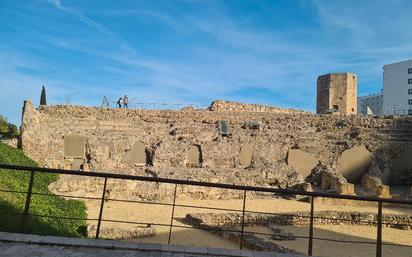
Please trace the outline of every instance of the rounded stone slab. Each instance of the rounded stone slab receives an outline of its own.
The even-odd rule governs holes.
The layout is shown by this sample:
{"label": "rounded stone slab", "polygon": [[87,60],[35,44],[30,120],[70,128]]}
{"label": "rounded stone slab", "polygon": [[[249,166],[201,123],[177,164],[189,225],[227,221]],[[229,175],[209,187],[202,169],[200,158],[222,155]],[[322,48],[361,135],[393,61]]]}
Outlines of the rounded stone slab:
{"label": "rounded stone slab", "polygon": [[249,167],[251,165],[253,153],[253,149],[251,145],[247,144],[247,145],[242,146],[240,151],[239,156],[240,165],[245,168]]}
{"label": "rounded stone slab", "polygon": [[133,164],[137,163],[138,164],[146,164],[146,158],[145,145],[141,142],[136,142],[133,146],[131,150],[126,152],[123,157],[122,161],[126,163]]}
{"label": "rounded stone slab", "polygon": [[370,165],[372,161],[372,157],[370,152],[366,148],[363,144],[360,146],[356,146],[344,151],[340,157],[338,161],[338,165],[337,169],[340,174],[345,177],[348,182],[353,183],[359,183],[363,175],[367,172]]}
{"label": "rounded stone slab", "polygon": [[201,150],[199,146],[195,145],[194,145],[190,147],[187,153],[187,155],[186,166],[191,167],[200,167],[201,165],[202,160],[201,159]]}
{"label": "rounded stone slab", "polygon": [[299,149],[289,149],[287,159],[287,163],[288,165],[297,169],[303,177],[306,177],[310,175],[313,168],[315,168],[318,163],[319,163],[318,159],[313,156],[310,154]]}

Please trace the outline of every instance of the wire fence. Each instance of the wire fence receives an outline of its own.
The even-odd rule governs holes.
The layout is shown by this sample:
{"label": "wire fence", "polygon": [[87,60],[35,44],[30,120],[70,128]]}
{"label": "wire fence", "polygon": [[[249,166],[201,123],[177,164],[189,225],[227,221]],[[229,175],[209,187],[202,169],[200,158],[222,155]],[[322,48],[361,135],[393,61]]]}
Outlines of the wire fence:
{"label": "wire fence", "polygon": [[[382,226],[397,225],[403,224],[382,221],[382,212],[384,203],[401,204],[412,206],[412,201],[400,199],[390,199],[350,195],[344,195],[319,192],[312,192],[249,186],[245,186],[217,183],[203,182],[165,178],[137,176],[120,174],[97,172],[89,172],[33,167],[4,164],[0,164],[0,168],[11,170],[15,172],[30,172],[30,179],[27,191],[21,191],[0,189],[0,192],[15,194],[26,194],[25,206],[23,212],[2,212],[0,215],[17,215],[21,216],[21,233],[28,233],[28,221],[30,217],[40,217],[53,219],[95,221],[97,224],[95,238],[100,239],[100,230],[102,222],[130,224],[146,227],[153,226],[169,227],[168,240],[169,245],[173,234],[173,228],[198,229],[200,228],[192,225],[183,225],[175,224],[175,208],[185,208],[232,212],[241,214],[238,229],[223,227],[202,226],[201,229],[219,233],[226,232],[239,234],[239,249],[245,248],[245,236],[251,234],[256,235],[269,236],[280,235],[280,234],[246,231],[245,228],[246,224],[245,215],[250,214],[263,214],[286,217],[292,215],[285,213],[278,213],[247,210],[246,206],[248,199],[247,195],[254,192],[275,194],[276,195],[298,195],[310,197],[310,212],[306,215],[301,214],[296,216],[309,220],[309,232],[307,236],[303,236],[299,235],[294,237],[308,240],[307,254],[312,257],[313,251],[314,240],[322,241],[355,244],[361,244],[376,245],[376,257],[382,257],[382,245],[388,246],[407,247],[412,249],[412,246],[406,245],[382,242]],[[366,223],[377,227],[376,236],[376,241],[354,240],[346,240],[318,237],[314,235],[314,225],[317,220],[354,221],[341,218],[315,216],[315,199],[321,197],[372,202],[377,203],[377,217],[376,221],[357,221],[360,223]],[[34,177],[38,173],[62,174],[86,177],[91,177],[104,179],[103,187],[101,193],[101,197],[75,196],[59,194],[60,195],[36,192],[33,192]],[[76,217],[68,217],[42,214],[30,212],[30,206],[33,195],[45,197],[61,197],[77,199],[100,201],[98,217],[81,219]],[[239,190],[243,192],[242,209],[212,207],[187,204],[180,204],[176,203],[177,193],[177,187],[183,185],[234,190]],[[118,199],[109,197],[106,192],[108,181],[118,179],[123,180],[170,184],[174,185],[173,190],[173,200],[171,203],[155,201],[141,200]],[[172,208],[169,223],[159,222],[142,222],[105,218],[103,218],[106,203],[111,201],[116,202],[134,203],[154,205],[168,206]],[[404,224],[410,226],[412,224]]]}
{"label": "wire fence", "polygon": [[135,98],[128,100],[127,105],[122,98],[115,101],[105,96],[102,101],[102,103],[100,107],[105,108],[127,108],[136,109],[159,110],[180,110],[184,108],[205,109],[210,106],[205,104],[183,103],[172,103],[161,101],[163,102],[140,102]]}

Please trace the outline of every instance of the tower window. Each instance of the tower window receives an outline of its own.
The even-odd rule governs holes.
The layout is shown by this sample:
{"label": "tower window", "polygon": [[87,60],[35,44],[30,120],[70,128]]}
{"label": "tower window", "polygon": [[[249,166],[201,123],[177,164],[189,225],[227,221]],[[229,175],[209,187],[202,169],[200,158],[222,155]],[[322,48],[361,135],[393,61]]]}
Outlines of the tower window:
{"label": "tower window", "polygon": [[412,78],[411,78],[409,79],[408,80],[408,84],[412,84]]}
{"label": "tower window", "polygon": [[408,99],[408,105],[412,105],[412,99]]}
{"label": "tower window", "polygon": [[412,93],[412,89],[408,89],[408,94],[411,95]]}
{"label": "tower window", "polygon": [[412,109],[409,109],[408,111],[408,115],[412,115]]}
{"label": "tower window", "polygon": [[412,68],[408,68],[408,74],[412,74]]}

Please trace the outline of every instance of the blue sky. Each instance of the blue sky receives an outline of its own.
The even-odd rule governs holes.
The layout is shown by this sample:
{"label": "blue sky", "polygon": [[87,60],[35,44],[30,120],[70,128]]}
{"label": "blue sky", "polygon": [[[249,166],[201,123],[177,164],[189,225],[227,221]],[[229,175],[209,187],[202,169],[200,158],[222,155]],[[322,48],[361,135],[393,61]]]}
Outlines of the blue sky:
{"label": "blue sky", "polygon": [[358,95],[381,91],[382,83],[382,65],[412,58],[412,1],[390,0],[335,1],[323,0],[219,0],[188,0],[176,1],[168,0],[111,1],[95,0],[1,0],[0,8],[0,113],[19,125],[23,99],[32,99],[36,106],[39,102],[41,86],[46,85],[49,104],[69,103],[96,106],[100,105],[104,95],[113,100],[125,94],[134,102],[154,102],[208,104],[215,99],[224,99],[254,103],[263,103],[314,111],[315,105],[317,76],[329,72],[355,72],[358,76]]}

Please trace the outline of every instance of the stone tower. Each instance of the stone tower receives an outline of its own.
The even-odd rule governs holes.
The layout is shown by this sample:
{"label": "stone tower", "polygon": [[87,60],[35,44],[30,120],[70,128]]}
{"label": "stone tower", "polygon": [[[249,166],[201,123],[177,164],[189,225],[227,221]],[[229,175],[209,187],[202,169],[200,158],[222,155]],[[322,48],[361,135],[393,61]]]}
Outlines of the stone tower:
{"label": "stone tower", "polygon": [[317,113],[320,114],[331,112],[338,112],[344,114],[357,114],[357,78],[355,74],[347,73],[330,73],[323,75],[319,76],[317,80]]}

